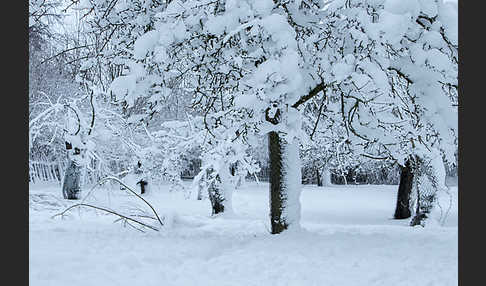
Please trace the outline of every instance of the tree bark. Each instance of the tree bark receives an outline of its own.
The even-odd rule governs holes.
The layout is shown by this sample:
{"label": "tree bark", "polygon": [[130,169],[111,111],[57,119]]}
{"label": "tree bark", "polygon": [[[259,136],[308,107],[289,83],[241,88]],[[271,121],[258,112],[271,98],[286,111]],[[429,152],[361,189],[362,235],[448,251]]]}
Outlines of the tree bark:
{"label": "tree bark", "polygon": [[[211,183],[208,189],[208,195],[211,202],[212,208],[212,215],[214,215],[225,212],[226,213],[232,213],[232,192],[231,187],[229,184],[230,169],[229,166],[224,166],[216,176],[215,180]],[[212,172],[208,169],[208,175]]]}
{"label": "tree bark", "polygon": [[74,161],[75,160],[70,160],[69,164],[65,173],[63,183],[62,190],[64,199],[79,199],[81,188],[80,184],[81,180],[81,166]]}
{"label": "tree bark", "polygon": [[301,184],[300,163],[298,160],[291,161],[298,158],[298,148],[295,143],[290,144],[276,132],[269,132],[269,143],[270,174],[269,179],[270,187],[270,208],[271,230],[271,234],[277,234],[287,229],[293,224],[297,226],[300,219],[300,182]]}
{"label": "tree bark", "polygon": [[396,207],[394,215],[394,219],[403,219],[411,217],[410,202],[410,197],[412,192],[413,180],[413,173],[410,160],[407,160],[404,167],[401,167],[400,181],[398,190]]}
{"label": "tree bark", "polygon": [[[224,211],[224,203],[223,205],[224,197],[222,196],[222,192],[220,188],[221,186],[222,185],[218,182],[213,181],[209,187],[208,189],[208,193],[212,208],[212,215],[214,215],[225,212]],[[219,178],[215,179],[219,181]]]}
{"label": "tree bark", "polygon": [[288,228],[288,226],[285,221],[282,220],[283,200],[285,199],[282,195],[282,158],[282,148],[279,136],[277,132],[269,132],[269,144],[270,174],[269,178],[270,188],[270,207],[271,229],[271,233],[274,234],[279,233]]}
{"label": "tree bark", "polygon": [[318,187],[322,187],[323,185],[322,179],[320,175],[319,168],[316,168],[317,185]]}
{"label": "tree bark", "polygon": [[145,187],[148,183],[146,181],[142,180],[138,181],[137,184],[139,184],[141,189],[141,194],[144,194],[146,190],[146,187]]}

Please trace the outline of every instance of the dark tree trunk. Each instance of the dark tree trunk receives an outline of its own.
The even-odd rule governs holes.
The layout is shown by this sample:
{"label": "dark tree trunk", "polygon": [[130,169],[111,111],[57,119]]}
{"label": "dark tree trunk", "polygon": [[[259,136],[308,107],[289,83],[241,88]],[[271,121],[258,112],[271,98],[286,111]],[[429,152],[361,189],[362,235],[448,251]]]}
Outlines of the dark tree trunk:
{"label": "dark tree trunk", "polygon": [[235,164],[231,164],[230,169],[230,174],[233,176],[235,176],[236,172],[236,162]]}
{"label": "dark tree trunk", "polygon": [[410,198],[412,190],[413,182],[413,173],[411,165],[410,160],[407,160],[404,167],[401,168],[400,182],[398,190],[396,207],[394,215],[394,219],[403,219],[411,217],[410,202]]}
{"label": "dark tree trunk", "polygon": [[320,175],[319,168],[316,168],[317,184],[317,186],[322,187],[323,185],[323,183]]}
{"label": "dark tree trunk", "polygon": [[271,234],[276,234],[281,232],[288,228],[288,224],[282,219],[282,211],[284,207],[284,201],[285,199],[282,192],[283,182],[283,174],[282,169],[283,161],[282,150],[283,152],[282,140],[277,132],[269,132],[269,146],[270,172],[269,176],[270,190],[270,207],[271,229]]}
{"label": "dark tree trunk", "polygon": [[[300,186],[302,182],[301,170],[298,146],[295,142],[289,142],[278,132],[273,131],[268,133],[269,161],[269,190],[271,230],[271,234],[278,234],[292,226],[298,227],[300,218]],[[265,113],[265,119],[272,124],[277,125],[280,121],[282,115],[280,109],[276,109],[273,115],[270,112],[272,108],[268,107]],[[278,108],[277,103],[271,107]]]}
{"label": "dark tree trunk", "polygon": [[220,188],[221,184],[220,183],[219,176],[218,176],[215,181],[212,182],[208,189],[208,193],[209,197],[212,207],[212,215],[215,215],[224,212],[224,203],[223,205],[224,198],[221,193],[222,191]]}
{"label": "dark tree trunk", "polygon": [[81,166],[77,164],[74,160],[70,160],[68,167],[65,173],[62,190],[64,199],[79,199],[79,195],[81,190],[80,182],[81,176]]}
{"label": "dark tree trunk", "polygon": [[[218,174],[213,182],[209,185],[208,190],[208,195],[211,203],[212,209],[212,215],[216,215],[217,214],[222,213],[225,211],[224,202],[225,198],[223,193],[221,181],[219,174]],[[212,170],[207,170],[207,175],[209,176],[212,172]]]}
{"label": "dark tree trunk", "polygon": [[136,183],[139,184],[140,184],[141,192],[141,194],[144,194],[145,192],[145,186],[149,183],[145,182],[147,181],[141,180],[138,182]]}

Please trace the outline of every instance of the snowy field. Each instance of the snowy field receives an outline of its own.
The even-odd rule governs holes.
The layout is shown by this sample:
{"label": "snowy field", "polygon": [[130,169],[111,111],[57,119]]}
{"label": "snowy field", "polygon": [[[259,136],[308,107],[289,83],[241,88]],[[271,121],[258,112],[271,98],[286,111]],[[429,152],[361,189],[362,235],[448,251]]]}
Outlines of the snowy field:
{"label": "snowy field", "polygon": [[[451,187],[452,206],[444,226],[408,227],[408,220],[392,220],[395,203],[397,186],[340,186],[319,188],[315,186],[304,186],[301,198],[302,206],[302,230],[274,235],[269,234],[268,203],[268,184],[249,183],[234,193],[233,202],[235,216],[210,217],[211,210],[209,201],[186,200],[182,192],[169,192],[167,186],[153,191],[145,196],[165,219],[165,227],[157,232],[148,229],[143,233],[120,223],[112,223],[117,217],[89,209],[74,209],[69,216],[50,218],[74,202],[62,200],[60,187],[54,184],[30,185],[29,240],[29,285],[38,286],[141,285],[146,286],[193,285],[305,285],[346,286],[350,285],[417,286],[440,286],[457,285],[458,252],[457,187]],[[97,189],[89,202],[127,212],[133,210],[135,201],[118,189]],[[440,203],[446,207],[449,197],[442,195]]]}

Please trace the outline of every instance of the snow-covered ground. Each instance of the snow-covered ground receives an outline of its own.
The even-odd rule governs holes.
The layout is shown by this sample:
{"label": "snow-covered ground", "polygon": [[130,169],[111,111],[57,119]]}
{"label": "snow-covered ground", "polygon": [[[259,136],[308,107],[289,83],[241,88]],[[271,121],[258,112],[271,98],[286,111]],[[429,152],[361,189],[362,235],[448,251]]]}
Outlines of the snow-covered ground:
{"label": "snow-covered ground", "polygon": [[[247,183],[244,187],[236,191],[233,200],[235,216],[210,217],[210,201],[186,200],[182,192],[168,192],[167,186],[153,191],[145,196],[165,219],[167,225],[158,232],[147,229],[144,233],[114,222],[116,217],[89,209],[72,210],[69,216],[50,218],[74,202],[62,200],[60,186],[53,184],[30,185],[29,240],[29,279],[32,286],[51,285],[87,286],[92,285],[168,286],[173,285],[308,285],[345,286],[349,285],[438,286],[457,285],[458,252],[457,187],[450,188],[453,204],[444,226],[408,227],[408,220],[391,220],[394,209],[397,186],[339,186],[319,188],[315,186],[303,186],[302,197],[302,230],[274,235],[269,234],[268,203],[268,184]],[[112,191],[98,188],[88,202],[126,212],[133,211],[135,201],[115,187]],[[446,206],[449,197],[442,194],[441,205]]]}

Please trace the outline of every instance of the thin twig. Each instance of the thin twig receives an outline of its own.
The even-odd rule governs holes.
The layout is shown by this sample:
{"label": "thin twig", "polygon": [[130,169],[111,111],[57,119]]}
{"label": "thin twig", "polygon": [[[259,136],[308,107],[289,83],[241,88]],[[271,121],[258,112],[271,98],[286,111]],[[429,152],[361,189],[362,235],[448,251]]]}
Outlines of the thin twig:
{"label": "thin twig", "polygon": [[98,182],[98,184],[93,187],[93,190],[96,186],[100,185],[106,181],[111,180],[113,180],[117,182],[121,185],[125,187],[126,189],[127,190],[143,201],[145,203],[151,208],[157,219],[162,226],[164,225],[157,213],[151,204],[147,202],[144,198],[139,195],[129,187],[123,182],[119,179],[115,177],[106,177]]}
{"label": "thin twig", "polygon": [[62,216],[67,212],[72,209],[76,207],[80,207],[84,206],[85,207],[89,207],[107,212],[114,215],[118,216],[123,219],[134,222],[151,229],[156,231],[160,231],[158,229],[152,226],[148,225],[144,223],[131,218],[107,209],[88,204],[83,203],[79,203],[71,206],[66,209],[62,212],[51,217],[52,218],[54,218],[58,216]]}

